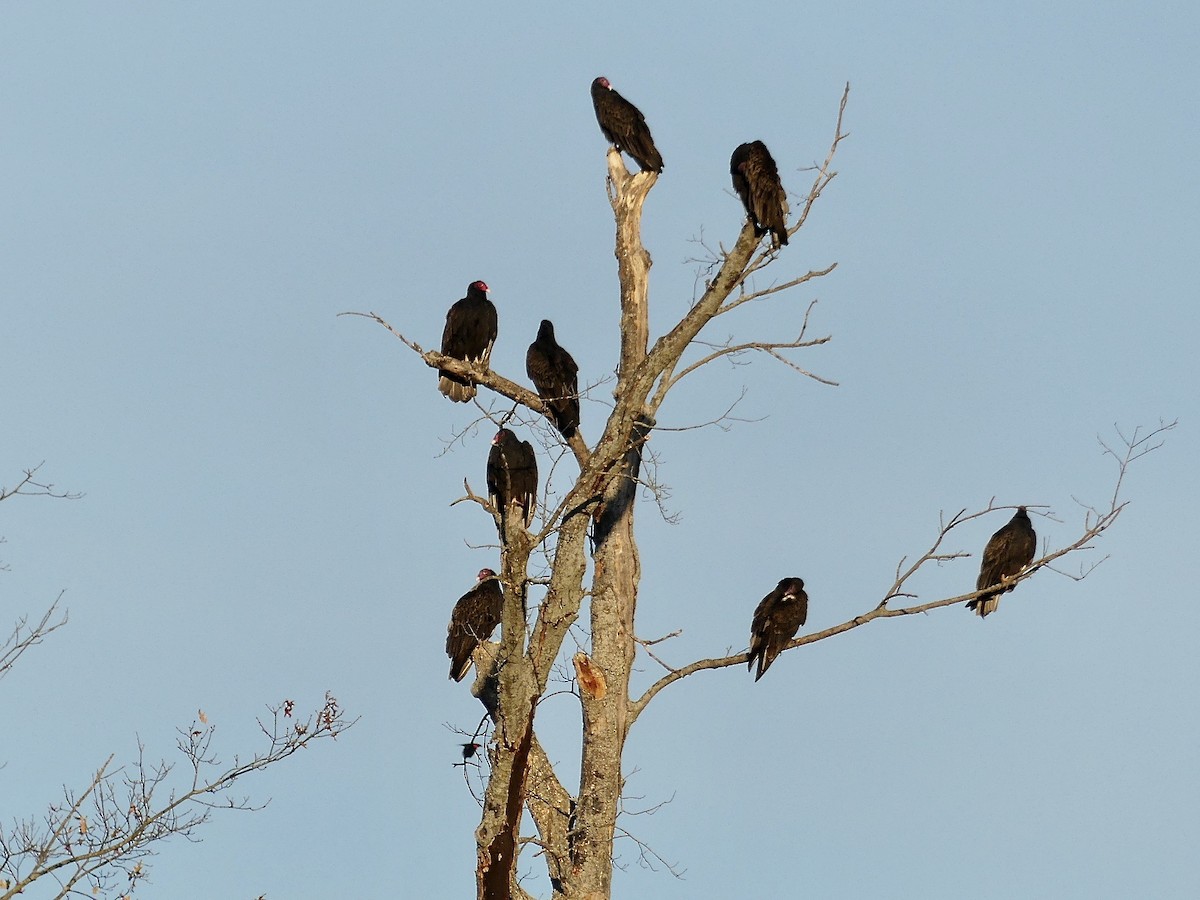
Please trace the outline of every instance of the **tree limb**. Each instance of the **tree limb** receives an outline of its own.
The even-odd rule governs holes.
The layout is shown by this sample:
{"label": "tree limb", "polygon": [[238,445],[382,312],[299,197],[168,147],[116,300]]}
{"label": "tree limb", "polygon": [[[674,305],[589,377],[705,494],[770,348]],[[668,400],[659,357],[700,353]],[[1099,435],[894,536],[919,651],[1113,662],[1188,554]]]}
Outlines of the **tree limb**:
{"label": "tree limb", "polygon": [[[847,632],[875,620],[913,615],[970,601],[988,593],[991,589],[977,590],[904,608],[890,608],[888,602],[898,597],[918,597],[903,591],[905,585],[925,564],[969,556],[963,552],[943,553],[939,551],[948,534],[960,525],[994,511],[1017,508],[989,503],[987,508],[968,515],[961,511],[942,524],[936,538],[929,549],[905,570],[903,559],[897,569],[897,576],[880,601],[870,610],[825,630],[793,639],[784,650],[790,650]],[[1118,427],[1117,432],[1125,447],[1124,453],[1118,452],[1100,440],[1104,453],[1116,459],[1118,470],[1108,508],[1103,510],[1087,507],[1081,533],[1074,541],[1052,552],[1046,553],[1021,572],[1004,582],[1014,586],[1031,577],[1040,569],[1069,554],[1092,548],[1092,543],[1114,524],[1129,502],[1120,499],[1120,492],[1129,467],[1136,460],[1162,446],[1162,435],[1178,423],[1161,423],[1144,436],[1138,428],[1127,438]],[[633,721],[662,689],[698,671],[723,668],[749,662],[749,654],[745,652],[724,657],[699,660],[669,672],[654,683],[631,705],[630,717]]]}
{"label": "tree limb", "polygon": [[58,596],[47,609],[41,618],[32,627],[28,626],[28,616],[23,616],[14,624],[12,632],[0,648],[0,679],[6,676],[17,660],[31,647],[41,643],[46,636],[67,624],[68,618],[67,612],[63,611],[61,617],[52,622],[64,592],[60,592]]}
{"label": "tree limb", "polygon": [[91,884],[94,895],[110,890],[125,877],[130,883],[144,876],[145,867],[141,860],[151,854],[155,843],[176,835],[191,839],[196,828],[208,821],[213,809],[256,809],[244,798],[231,798],[219,803],[214,798],[229,790],[238,778],[274,765],[318,740],[337,737],[357,722],[346,720],[336,700],[327,692],[324,706],[303,722],[292,720],[293,702],[272,708],[272,725],[258,724],[269,740],[268,748],[248,761],[222,768],[210,749],[214,728],[203,719],[180,733],[179,746],[191,770],[190,785],[170,792],[164,803],[156,803],[156,794],[166,783],[173,766],[163,763],[149,767],[141,757],[132,767],[110,770],[112,756],[101,765],[82,792],[64,791],[63,802],[50,804],[42,824],[32,818],[0,829],[0,872],[4,875],[1,900],[11,900],[37,880],[50,876],[60,884],[59,898],[75,892],[80,881]]}
{"label": "tree limb", "polygon": [[[547,406],[537,393],[508,379],[491,369],[478,366],[433,350],[425,351],[415,342],[407,338],[377,313],[347,311],[338,316],[357,316],[371,319],[383,327],[417,354],[429,368],[445,370],[467,378],[488,389],[517,403],[546,418],[552,418]],[[582,467],[589,457],[586,445],[577,431],[568,444]]]}

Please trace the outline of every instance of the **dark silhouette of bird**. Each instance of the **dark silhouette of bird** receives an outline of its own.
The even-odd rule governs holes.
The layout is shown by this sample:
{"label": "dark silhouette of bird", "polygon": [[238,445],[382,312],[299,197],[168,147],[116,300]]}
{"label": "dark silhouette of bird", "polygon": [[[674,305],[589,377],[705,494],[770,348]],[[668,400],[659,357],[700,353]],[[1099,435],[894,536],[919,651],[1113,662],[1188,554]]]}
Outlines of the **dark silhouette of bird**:
{"label": "dark silhouette of bird", "polygon": [[625,152],[635,160],[643,171],[661,173],[664,167],[662,158],[655,146],[650,130],[642,113],[612,87],[606,78],[598,77],[592,82],[591,93],[594,107],[599,125],[606,139],[620,151]]}
{"label": "dark silhouette of bird", "polygon": [[[490,354],[498,333],[498,320],[496,308],[487,296],[488,286],[482,281],[475,281],[468,286],[467,295],[452,305],[447,313],[440,351],[445,355],[487,367],[489,363]],[[476,396],[476,385],[467,378],[439,369],[439,390],[454,402],[467,402]]]}
{"label": "dark silhouette of bird", "polygon": [[486,477],[490,500],[501,517],[502,537],[507,530],[506,523],[511,507],[517,507],[520,522],[527,528],[531,525],[536,507],[537,485],[537,469],[536,458],[532,445],[527,441],[519,441],[513,432],[506,428],[501,428],[493,439],[487,463]]}
{"label": "dark silhouette of bird", "polygon": [[488,640],[501,621],[504,599],[501,586],[495,572],[487,567],[478,572],[477,584],[457,601],[451,615],[446,642],[446,651],[451,661],[449,677],[457,682],[464,678],[472,663],[472,654],[479,643]]}
{"label": "dark silhouette of bird", "polygon": [[[981,567],[976,586],[977,591],[1003,584],[1004,580],[1016,576],[1031,563],[1036,553],[1037,539],[1025,506],[1020,506],[1011,520],[991,536],[984,550]],[[1001,593],[1013,590],[1015,582],[989,592],[969,601],[966,606],[983,618],[997,609]]]}
{"label": "dark silhouette of bird", "polygon": [[781,580],[773,591],[764,597],[755,610],[752,624],[748,668],[753,670],[757,659],[755,681],[759,680],[806,621],[808,602],[803,580],[797,577],[789,577]]}
{"label": "dark silhouette of bird", "polygon": [[775,161],[763,142],[758,140],[739,145],[731,155],[730,170],[734,189],[740,198],[753,225],[756,237],[760,237],[767,232],[772,232],[774,246],[779,247],[788,243],[786,216],[788,209],[786,193],[781,183]]}
{"label": "dark silhouette of bird", "polygon": [[526,369],[540,396],[545,402],[554,423],[564,438],[568,439],[576,432],[580,419],[580,405],[578,385],[578,366],[570,353],[557,343],[552,322],[542,319],[536,340],[529,346],[526,359]]}
{"label": "dark silhouette of bird", "polygon": [[468,760],[475,756],[476,752],[480,749],[481,745],[474,742],[461,743],[462,753],[462,757],[464,761]]}

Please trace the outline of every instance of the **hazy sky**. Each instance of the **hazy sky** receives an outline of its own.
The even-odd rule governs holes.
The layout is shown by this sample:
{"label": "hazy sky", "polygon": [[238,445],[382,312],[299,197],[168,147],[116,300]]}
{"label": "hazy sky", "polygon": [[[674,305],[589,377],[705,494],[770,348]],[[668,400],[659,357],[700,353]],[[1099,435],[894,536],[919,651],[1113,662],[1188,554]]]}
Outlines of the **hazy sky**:
{"label": "hazy sky", "polygon": [[[1095,437],[1180,418],[1166,445],[1130,471],[1125,514],[1080,566],[1111,556],[1082,583],[1042,570],[984,622],[960,608],[875,624],[783,656],[757,685],[743,668],[701,673],[664,691],[635,726],[626,756],[630,810],[667,805],[620,823],[685,872],[682,879],[641,867],[631,842],[619,842],[618,897],[1197,897],[1200,824],[1195,587],[1186,571],[1198,497],[1196,383],[1200,13],[1194,3],[812,4],[458,4],[420,9],[397,3],[7,3],[0,7],[0,293],[3,310],[1,484],[44,459],[43,477],[87,496],[75,502],[9,501],[0,508],[2,626],[64,594],[72,620],[1,683],[0,820],[40,812],[65,783],[80,787],[108,754],[173,758],[175,731],[205,709],[225,760],[257,749],[254,717],[285,697],[315,707],[329,688],[360,724],[244,786],[266,811],[217,817],[199,844],[166,846],[139,896],[173,898],[471,897],[478,808],[464,785],[453,728],[473,730],[482,711],[465,686],[447,681],[443,643],[450,609],[483,565],[498,568],[490,520],[460,497],[464,477],[481,490],[490,427],[444,449],[474,415],[437,394],[436,375],[380,327],[338,312],[375,310],[425,347],[437,344],[447,306],[484,278],[501,313],[493,367],[518,381],[540,318],[549,317],[591,384],[613,372],[617,294],[604,154],[587,87],[601,73],[645,112],[667,166],[645,209],[654,333],[669,327],[693,302],[703,247],[735,240],[743,214],[729,187],[728,155],[740,141],[764,139],[793,194],[804,193],[828,147],[843,84],[853,85],[833,184],[769,274],[778,279],[839,262],[826,280],[716,322],[710,338],[791,338],[814,297],[811,333],[833,338],[797,361],[840,386],[820,386],[769,360],[714,368],[681,384],[659,417],[665,429],[710,422],[746,390],[733,428],[657,432],[651,441],[678,525],[641,502],[640,636],[684,632],[657,650],[672,665],[746,648],[753,606],[785,574],[806,579],[813,631],[875,607],[901,560],[927,548],[943,511],[1020,502],[1054,509],[1034,524],[1052,550],[1078,535],[1082,503],[1107,504],[1116,472]],[[972,589],[983,543],[1009,516],[999,512],[967,527],[954,544],[974,556],[928,570],[912,584],[925,601]],[[563,694],[539,708],[543,737],[569,784],[578,777],[578,704]],[[603,382],[583,405],[583,436],[598,436],[612,384]],[[547,894],[541,861],[526,854],[532,892]],[[637,685],[659,671],[645,659]]]}

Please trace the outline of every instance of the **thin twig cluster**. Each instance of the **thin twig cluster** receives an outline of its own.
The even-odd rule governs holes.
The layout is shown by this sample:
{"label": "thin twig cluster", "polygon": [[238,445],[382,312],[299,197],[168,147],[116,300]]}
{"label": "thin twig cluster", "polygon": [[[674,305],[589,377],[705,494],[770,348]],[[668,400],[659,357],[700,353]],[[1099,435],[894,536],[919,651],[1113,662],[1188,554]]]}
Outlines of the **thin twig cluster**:
{"label": "thin twig cluster", "polygon": [[197,828],[208,822],[214,810],[258,810],[267,805],[230,792],[239,778],[271,766],[320,740],[335,739],[358,720],[348,721],[336,698],[327,693],[323,704],[303,720],[297,717],[291,699],[268,708],[269,716],[257,723],[268,744],[246,761],[234,756],[232,763],[222,763],[213,744],[216,728],[201,710],[188,728],[178,729],[177,745],[183,764],[147,761],[144,745],[139,740],[138,757],[129,764],[114,767],[114,756],[109,756],[81,789],[63,788],[62,798],[49,804],[43,816],[18,819],[0,829],[0,900],[16,897],[37,880],[50,877],[59,887],[56,899],[78,894],[127,897],[148,873],[147,857],[154,855],[157,843],[176,836],[195,841]]}

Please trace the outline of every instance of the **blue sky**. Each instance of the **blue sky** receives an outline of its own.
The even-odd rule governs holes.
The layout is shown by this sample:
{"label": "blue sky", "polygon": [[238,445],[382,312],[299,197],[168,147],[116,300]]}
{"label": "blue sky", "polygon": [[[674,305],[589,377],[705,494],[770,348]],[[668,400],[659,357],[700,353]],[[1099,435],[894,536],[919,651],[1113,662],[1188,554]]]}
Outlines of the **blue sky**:
{"label": "blue sky", "polygon": [[[72,622],[5,679],[0,816],[37,812],[63,783],[80,784],[109,753],[171,756],[175,729],[204,708],[226,756],[254,749],[254,716],[286,696],[316,707],[327,688],[362,722],[336,746],[317,747],[246,787],[274,802],[261,814],[221,817],[196,845],[163,849],[147,897],[469,896],[477,810],[462,781],[452,727],[474,728],[479,704],[445,676],[444,630],[453,602],[494,559],[489,520],[457,499],[465,476],[481,489],[489,430],[440,455],[472,413],[437,394],[436,377],[380,328],[337,312],[375,310],[425,347],[437,343],[446,309],[476,277],[488,281],[501,316],[494,368],[523,381],[523,352],[545,316],[594,382],[615,366],[616,284],[603,152],[587,87],[601,73],[646,113],[667,166],[646,207],[653,329],[667,328],[693,300],[699,239],[731,244],[742,222],[726,169],[734,145],[759,137],[773,150],[788,189],[802,194],[828,145],[843,84],[853,85],[834,182],[771,273],[780,277],[839,262],[821,283],[717,323],[714,337],[790,337],[814,297],[813,332],[834,338],[799,361],[841,386],[824,388],[768,361],[713,369],[680,385],[659,421],[675,428],[712,420],[746,389],[735,428],[656,433],[652,442],[678,525],[641,504],[641,636],[684,630],[661,653],[674,664],[745,648],[753,605],[785,574],[805,578],[813,630],[874,607],[901,557],[924,550],[942,512],[1000,503],[1050,504],[1062,521],[1034,523],[1053,548],[1075,537],[1081,501],[1106,502],[1114,474],[1095,437],[1179,417],[1166,446],[1130,471],[1125,514],[1089,559],[1112,555],[1083,583],[1042,571],[983,622],[959,609],[873,625],[784,656],[756,686],[743,670],[701,673],[665,691],[635,726],[626,758],[632,807],[670,804],[622,823],[686,872],[682,880],[644,870],[626,842],[618,896],[1192,897],[1200,888],[1190,852],[1199,837],[1193,591],[1184,566],[1197,496],[1196,246],[1200,13],[1190,4],[858,4],[842,10],[795,4],[673,6],[617,3],[596,6],[463,4],[414,12],[393,4],[5,4],[0,11],[0,293],[5,331],[0,482],[45,459],[44,476],[86,497],[4,503],[1,594],[7,619],[40,609],[64,588]],[[561,696],[540,709],[544,740],[570,780],[577,769],[577,707]],[[959,594],[973,586],[978,556],[923,573],[922,599]],[[592,441],[606,412],[606,384],[583,407],[583,434]],[[960,547],[976,554],[1006,513],[964,530]]]}

